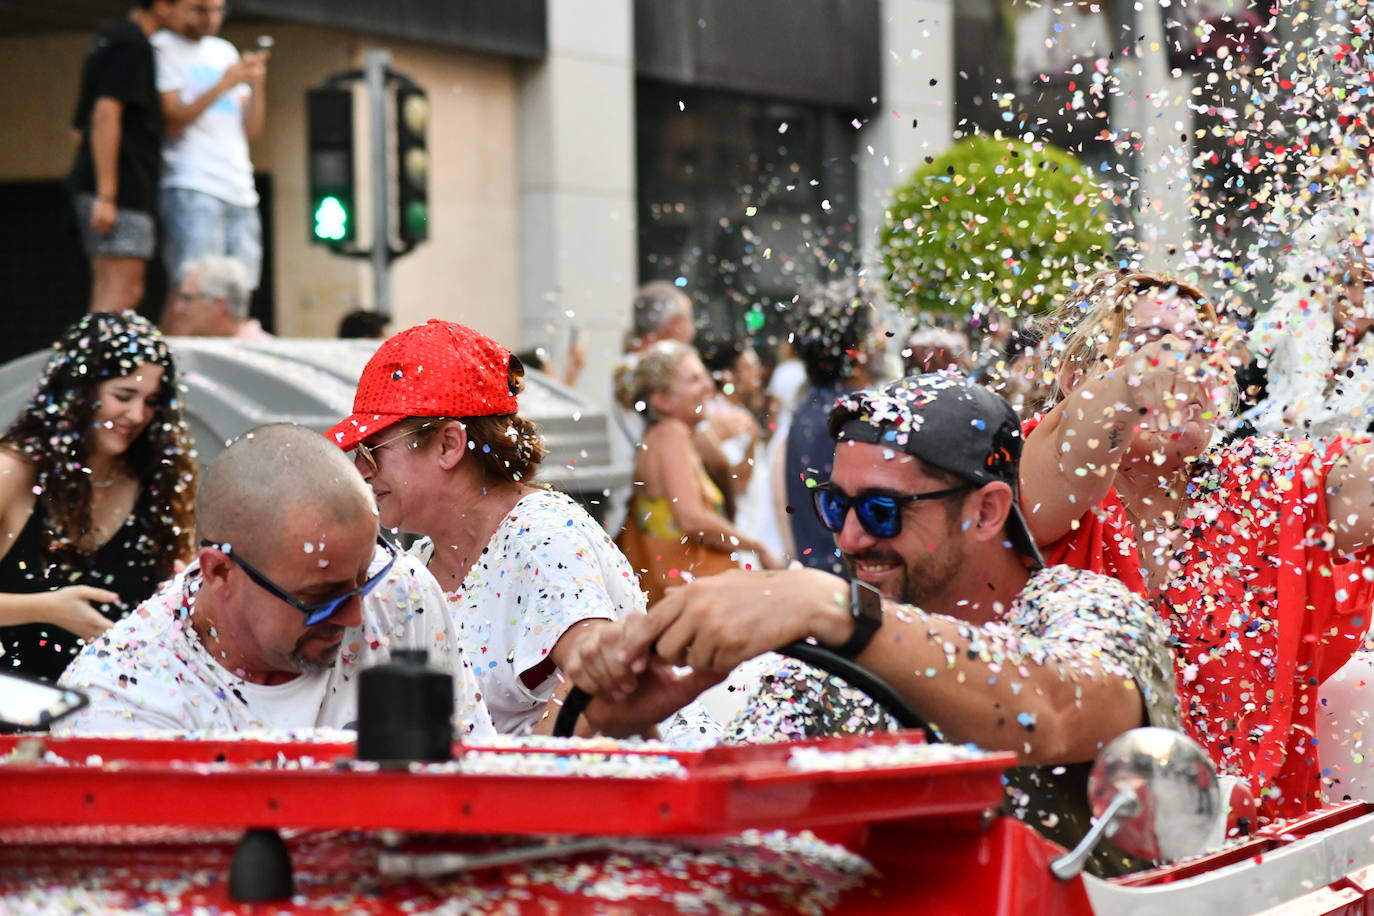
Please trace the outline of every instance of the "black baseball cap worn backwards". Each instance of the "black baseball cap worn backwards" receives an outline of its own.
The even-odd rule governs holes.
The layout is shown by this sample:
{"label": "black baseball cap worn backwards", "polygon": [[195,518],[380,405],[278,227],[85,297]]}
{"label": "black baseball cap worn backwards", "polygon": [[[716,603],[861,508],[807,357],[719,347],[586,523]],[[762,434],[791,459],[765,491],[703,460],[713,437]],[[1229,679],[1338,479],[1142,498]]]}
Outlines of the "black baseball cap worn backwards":
{"label": "black baseball cap worn backwards", "polygon": [[978,486],[999,480],[1012,486],[1013,500],[1005,527],[1012,547],[1039,567],[1044,562],[1019,507],[1018,469],[1023,443],[1019,418],[1006,400],[951,370],[908,377],[876,389],[854,391],[838,400],[828,415],[828,433],[836,443],[851,441],[879,445],[907,453]]}

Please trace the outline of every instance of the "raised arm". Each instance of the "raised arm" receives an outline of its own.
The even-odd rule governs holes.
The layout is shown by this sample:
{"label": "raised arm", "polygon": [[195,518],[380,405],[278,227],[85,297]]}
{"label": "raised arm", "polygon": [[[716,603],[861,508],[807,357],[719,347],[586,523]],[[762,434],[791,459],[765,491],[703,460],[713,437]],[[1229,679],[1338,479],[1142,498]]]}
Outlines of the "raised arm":
{"label": "raised arm", "polygon": [[1144,421],[1152,419],[1158,427],[1176,426],[1190,399],[1201,399],[1207,358],[1176,337],[1169,335],[1148,345],[1119,364],[1076,387],[1027,437],[1020,466],[1021,500],[1030,527],[1040,545],[1052,543],[1071,531],[1075,521],[1105,497],[1114,484],[1117,471]]}
{"label": "raised arm", "polygon": [[266,118],[266,66],[269,55],[265,50],[245,55],[245,59],[256,62],[254,68],[249,71],[248,82],[251,92],[246,101],[243,114],[245,134],[250,141],[261,135],[265,128]]}
{"label": "raised arm", "polygon": [[1348,447],[1333,466],[1327,477],[1326,506],[1334,537],[1334,546],[1337,553],[1349,553],[1374,543],[1374,445],[1367,443]]}
{"label": "raised arm", "polygon": [[1114,373],[1091,381],[1054,407],[1026,439],[1020,467],[1021,499],[1027,522],[1040,545],[1054,542],[1070,531],[1074,522],[1106,496],[1113,484],[1118,468],[1135,435],[1138,417],[1122,373]]}
{"label": "raised arm", "polygon": [[177,138],[222,95],[241,83],[248,81],[263,66],[253,58],[242,58],[227,68],[220,80],[191,102],[182,102],[179,89],[161,92],[165,134],[171,138]]}
{"label": "raised arm", "polygon": [[[1049,764],[1092,760],[1107,741],[1147,720],[1141,691],[1129,677],[1106,670],[1096,644],[1075,639],[1025,641],[1007,626],[980,626],[884,601],[884,622],[857,661],[893,687],[950,741],[1018,752],[1024,763]],[[648,612],[602,630],[600,646],[585,645],[568,664],[567,673],[602,704],[648,705],[644,694],[665,689],[641,678],[661,662],[719,675],[746,659],[809,636],[828,646],[843,645],[854,627],[847,608],[847,585],[839,578],[819,570],[790,570],[778,573],[726,572],[673,591]]]}

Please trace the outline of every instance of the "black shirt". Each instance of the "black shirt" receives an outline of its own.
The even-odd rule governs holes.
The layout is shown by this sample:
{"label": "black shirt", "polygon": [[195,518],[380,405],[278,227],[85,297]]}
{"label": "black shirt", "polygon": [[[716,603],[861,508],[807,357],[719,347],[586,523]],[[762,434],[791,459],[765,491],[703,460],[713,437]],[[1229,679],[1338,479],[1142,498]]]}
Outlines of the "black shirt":
{"label": "black shirt", "polygon": [[92,111],[99,98],[115,99],[122,103],[121,136],[118,154],[118,190],[116,203],[119,207],[156,213],[163,127],[161,100],[156,88],[153,47],[140,27],[131,20],[125,19],[109,23],[98,33],[88,51],[83,67],[80,92],[72,124],[82,137],[74,165],[68,177],[69,188],[76,193],[97,193],[90,141]]}
{"label": "black shirt", "polygon": [[[35,503],[32,513],[0,563],[0,593],[21,594],[42,592],[71,585],[81,584],[111,590],[120,596],[119,605],[94,605],[100,612],[114,622],[152,595],[159,583],[159,565],[150,548],[141,519],[148,516],[144,493],[121,528],[92,554],[79,558],[79,568],[68,568],[56,563],[44,548],[44,535],[48,522],[41,496]],[[0,642],[5,654],[0,659],[1,668],[55,681],[82,647],[73,633],[48,622],[0,626]]]}
{"label": "black shirt", "polygon": [[835,453],[835,442],[830,438],[827,427],[828,415],[836,400],[848,392],[842,384],[808,388],[793,415],[784,449],[785,471],[785,491],[788,519],[798,559],[803,566],[831,572],[846,578],[850,576],[836,546],[834,535],[822,525],[815,512],[812,496],[813,487],[830,479]]}

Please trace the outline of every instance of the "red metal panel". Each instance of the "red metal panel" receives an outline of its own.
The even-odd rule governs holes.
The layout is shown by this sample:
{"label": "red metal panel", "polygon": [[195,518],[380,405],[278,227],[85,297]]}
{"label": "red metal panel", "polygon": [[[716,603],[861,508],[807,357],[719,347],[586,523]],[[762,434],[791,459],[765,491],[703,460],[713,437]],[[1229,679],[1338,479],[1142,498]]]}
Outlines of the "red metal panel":
{"label": "red metal panel", "polygon": [[[788,766],[789,745],[677,755],[684,768],[682,777],[624,778],[571,775],[491,775],[459,772],[359,770],[329,764],[341,747],[283,746],[244,749],[245,741],[198,747],[195,742],[164,742],[158,750],[174,756],[158,761],[144,742],[49,739],[48,750],[74,762],[69,765],[12,763],[0,768],[0,825],[115,824],[243,827],[264,826],[324,829],[394,829],[474,834],[677,835],[732,832],[747,828],[794,829],[981,811],[1001,803],[1001,771],[1015,760],[1009,753],[981,759],[863,769],[804,771]],[[850,738],[818,743],[823,750],[854,750],[864,745]],[[280,759],[291,769],[248,762]],[[184,763],[184,759],[208,759],[222,763]],[[604,747],[587,753],[616,757]],[[94,753],[101,757],[99,765],[85,762]],[[521,752],[501,747],[496,754]]]}
{"label": "red metal panel", "polygon": [[[868,842],[859,850],[883,874],[877,886],[884,899],[901,902],[906,907],[895,911],[935,916],[1039,916],[1093,916],[1082,881],[1063,882],[1053,877],[1047,864],[1065,851],[1013,817],[979,818],[964,816],[878,824],[870,828]],[[865,913],[860,901],[846,902],[845,912]]]}
{"label": "red metal panel", "polygon": [[[312,912],[331,907],[361,914],[421,911],[440,905],[471,913],[673,913],[719,894],[716,909],[766,912],[829,909],[855,914],[930,913],[1008,916],[1046,912],[1090,916],[1081,882],[1061,883],[1048,876],[1047,861],[1059,851],[1020,823],[990,815],[1003,798],[1001,772],[1015,756],[892,766],[799,770],[788,764],[796,745],[756,746],[670,754],[682,767],[680,776],[622,777],[489,775],[479,773],[353,769],[352,746],[227,742],[49,739],[47,749],[67,761],[0,765],[0,908],[34,894],[59,906],[85,895],[96,909],[249,912]],[[378,875],[379,834],[321,828],[381,828],[463,835],[435,841],[450,851],[487,851],[503,842],[476,835],[528,833],[653,836],[734,833],[746,828],[828,827],[827,836],[868,859],[879,871],[855,889],[823,856],[755,851],[744,857],[724,840],[658,844],[653,852],[588,853],[547,863],[494,869],[437,880],[383,880]],[[305,832],[287,830],[299,895],[288,904],[253,909],[228,901],[224,880],[235,834],[209,828],[248,826],[305,827]],[[822,750],[841,752],[910,741],[858,738],[807,743]],[[607,747],[578,749],[563,745],[538,752],[638,757],[653,751]],[[14,747],[14,739],[0,739],[0,752]],[[494,748],[495,756],[528,749]]]}

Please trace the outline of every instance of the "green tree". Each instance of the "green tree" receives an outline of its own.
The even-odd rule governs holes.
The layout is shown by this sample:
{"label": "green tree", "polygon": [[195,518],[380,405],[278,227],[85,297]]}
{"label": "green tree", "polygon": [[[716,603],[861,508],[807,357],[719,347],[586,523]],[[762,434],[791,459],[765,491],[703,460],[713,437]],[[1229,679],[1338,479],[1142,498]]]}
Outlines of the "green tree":
{"label": "green tree", "polygon": [[1073,277],[1099,269],[1112,244],[1108,229],[1108,203],[1089,170],[1073,155],[1047,143],[1030,144],[1007,138],[976,136],[959,141],[894,189],[881,249],[890,301],[908,311],[963,311],[994,305],[1011,315],[1040,312],[1064,293]]}

